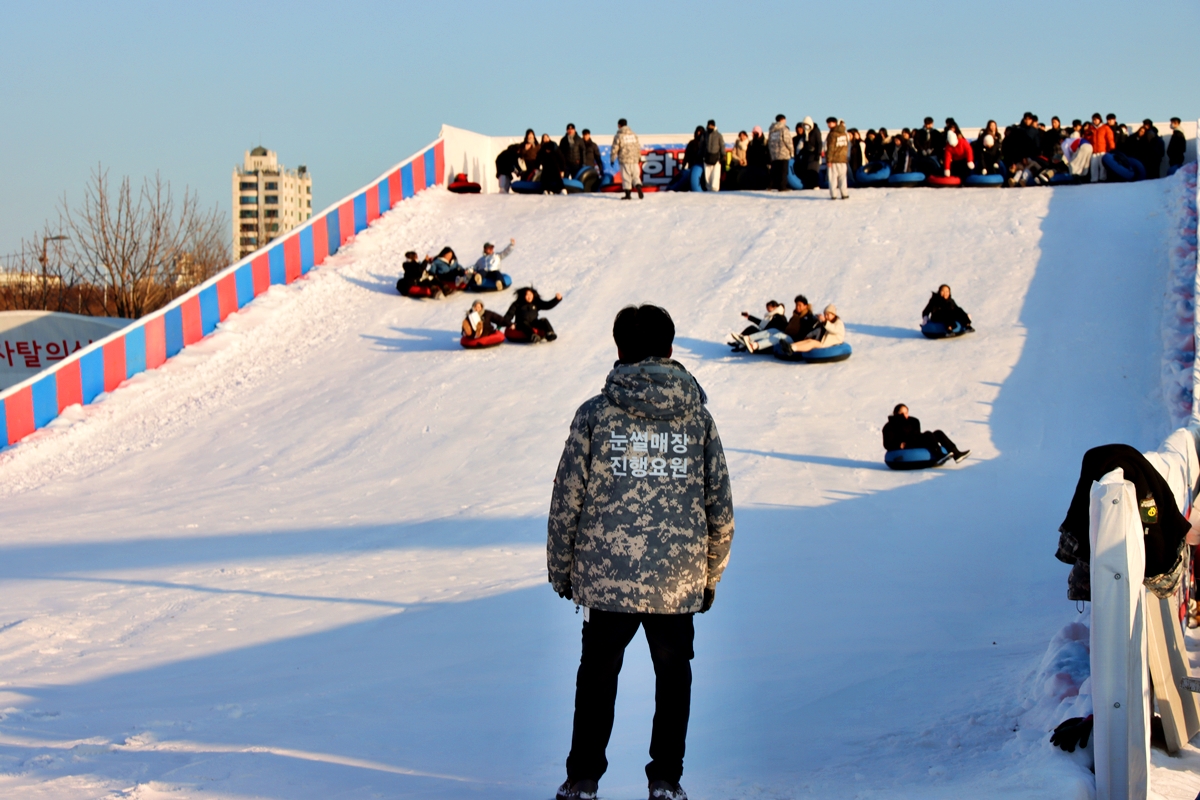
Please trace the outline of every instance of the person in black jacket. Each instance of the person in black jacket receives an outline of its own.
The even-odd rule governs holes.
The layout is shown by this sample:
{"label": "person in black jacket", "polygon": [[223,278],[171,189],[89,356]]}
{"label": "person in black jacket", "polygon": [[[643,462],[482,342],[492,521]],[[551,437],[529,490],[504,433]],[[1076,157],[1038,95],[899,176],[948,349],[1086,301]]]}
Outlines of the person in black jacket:
{"label": "person in black jacket", "polygon": [[574,178],[582,165],[584,146],[582,138],[577,134],[574,124],[568,123],[565,134],[559,142],[559,150],[562,156],[567,177]]}
{"label": "person in black jacket", "polygon": [[943,134],[934,127],[933,117],[926,117],[922,128],[918,129],[912,136],[912,142],[917,155],[914,160],[915,170],[929,175],[941,172],[941,165],[940,158],[944,150],[945,142]]}
{"label": "person in black jacket", "polygon": [[498,155],[495,161],[496,169],[496,176],[498,180],[501,193],[508,193],[512,178],[519,168],[518,162],[520,143],[514,143],[509,146]]}
{"label": "person in black jacket", "polygon": [[557,293],[553,300],[543,300],[534,287],[523,287],[516,290],[517,299],[512,303],[502,320],[506,326],[510,324],[518,331],[528,336],[531,342],[554,341],[557,337],[549,321],[538,316],[540,311],[552,309],[563,299],[561,293]]}
{"label": "person in black jacket", "polygon": [[1180,129],[1181,121],[1177,116],[1170,119],[1170,125],[1172,132],[1169,144],[1166,150],[1170,167],[1176,167],[1184,165],[1186,154],[1186,137]]}
{"label": "person in black jacket", "polygon": [[693,139],[686,145],[683,162],[684,167],[689,169],[694,166],[698,166],[703,167],[707,141],[706,133],[704,127],[698,125],[695,129]]}
{"label": "person in black jacket", "polygon": [[[402,264],[403,275],[395,285],[399,294],[407,294],[411,288],[429,277],[426,270],[429,260],[419,260],[418,255],[415,251],[409,251],[405,253],[406,261]],[[442,294],[440,287],[435,286],[434,290],[436,297]]]}
{"label": "person in black jacket", "polygon": [[951,290],[948,285],[944,284],[939,287],[938,291],[933,293],[922,313],[923,324],[930,322],[940,323],[949,327],[960,326],[967,331],[973,331],[971,317],[951,298]]}
{"label": "person in black jacket", "polygon": [[969,455],[970,450],[959,450],[946,434],[940,430],[922,432],[920,422],[917,418],[909,416],[908,406],[898,403],[882,430],[883,444],[886,451],[924,448],[935,454],[939,452],[939,448],[944,448],[953,457],[956,462],[960,462]]}
{"label": "person in black jacket", "polygon": [[464,338],[471,339],[477,339],[492,335],[505,326],[504,317],[496,312],[486,309],[482,300],[475,300],[463,321],[461,331]]}
{"label": "person in black jacket", "polygon": [[543,192],[558,195],[564,191],[563,176],[566,166],[561,152],[557,146],[550,138],[548,134],[544,134],[539,150],[537,162],[540,169],[540,183]]}

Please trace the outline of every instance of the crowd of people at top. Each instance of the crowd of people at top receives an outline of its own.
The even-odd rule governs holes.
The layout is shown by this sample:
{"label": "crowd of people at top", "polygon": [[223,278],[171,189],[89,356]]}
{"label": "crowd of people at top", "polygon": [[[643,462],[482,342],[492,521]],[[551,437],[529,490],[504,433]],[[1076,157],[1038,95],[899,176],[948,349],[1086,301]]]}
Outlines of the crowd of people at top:
{"label": "crowd of people at top", "polygon": [[[696,128],[684,152],[683,166],[702,168],[704,189],[789,189],[797,183],[808,190],[818,186],[824,169],[831,197],[843,200],[860,169],[886,165],[891,174],[921,173],[926,176],[1000,175],[1007,186],[1023,186],[1055,182],[1100,182],[1108,179],[1104,156],[1112,153],[1138,162],[1147,178],[1157,178],[1173,171],[1184,163],[1187,146],[1179,118],[1171,118],[1169,136],[1164,136],[1149,118],[1135,126],[1119,122],[1115,114],[1093,114],[1088,122],[1076,118],[1067,126],[1055,115],[1048,124],[1031,112],[1002,130],[992,119],[971,139],[951,116],[940,129],[929,116],[920,127],[890,132],[884,128],[861,131],[829,116],[823,133],[808,115],[792,129],[785,115],[779,114],[765,132],[760,126],[738,133],[730,145],[714,120]],[[593,169],[598,177],[606,171],[601,151],[587,128],[578,135],[572,123],[557,143],[545,132],[539,139],[531,128],[521,142],[505,149],[496,160],[497,176],[504,193],[516,178],[540,182],[542,191],[556,195],[564,190],[563,180]],[[622,118],[612,144],[609,167],[620,167],[621,186],[627,200],[634,190],[641,196],[641,143]]]}

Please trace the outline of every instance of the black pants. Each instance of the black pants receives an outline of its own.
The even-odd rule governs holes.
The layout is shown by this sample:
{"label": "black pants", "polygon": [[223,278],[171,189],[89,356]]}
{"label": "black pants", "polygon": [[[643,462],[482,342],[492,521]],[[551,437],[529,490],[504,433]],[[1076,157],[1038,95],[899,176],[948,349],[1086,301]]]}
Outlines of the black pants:
{"label": "black pants", "polygon": [[527,336],[531,336],[535,334],[544,337],[549,333],[553,332],[552,324],[547,320],[539,317],[530,324],[526,324],[519,321],[513,322],[513,327]]}
{"label": "black pants", "polygon": [[788,160],[774,160],[771,162],[770,183],[770,188],[782,191],[790,189],[787,181],[788,173]]}
{"label": "black pants", "polygon": [[591,610],[582,630],[582,653],[578,674],[571,750],[567,760],[567,778],[572,783],[584,779],[599,780],[608,767],[605,752],[612,730],[619,675],[625,650],[640,626],[644,629],[656,674],[655,711],[649,752],[652,759],[645,769],[648,781],[665,780],[676,784],[681,777],[690,709],[691,668],[694,631],[693,614],[673,614],[619,613]]}
{"label": "black pants", "polygon": [[959,452],[956,446],[943,431],[939,430],[923,432],[909,446],[915,448],[924,448],[929,450],[932,454],[936,454],[939,446],[944,447],[949,453],[953,454]]}

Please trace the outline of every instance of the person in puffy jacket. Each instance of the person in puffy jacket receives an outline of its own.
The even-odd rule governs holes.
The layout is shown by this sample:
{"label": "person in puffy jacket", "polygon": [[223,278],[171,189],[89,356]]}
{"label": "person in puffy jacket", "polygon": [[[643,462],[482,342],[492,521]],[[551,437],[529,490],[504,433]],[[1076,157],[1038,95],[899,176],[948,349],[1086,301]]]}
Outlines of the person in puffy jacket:
{"label": "person in puffy jacket", "polygon": [[960,326],[967,331],[973,331],[971,317],[951,298],[951,287],[943,283],[936,292],[932,293],[930,299],[922,312],[922,325],[931,322],[942,324],[948,327]]}
{"label": "person in puffy jacket", "polygon": [[795,310],[782,331],[776,328],[764,329],[761,333],[743,337],[734,334],[734,339],[743,344],[748,352],[753,353],[761,349],[773,347],[777,342],[798,342],[814,334],[819,323],[811,308],[805,295],[801,294],[794,298]]}
{"label": "person in puffy jacket", "polygon": [[515,245],[515,239],[510,239],[510,244],[502,251],[496,253],[494,243],[485,243],[483,247],[483,254],[475,263],[472,269],[474,282],[479,285],[485,280],[494,281],[498,289],[503,287],[503,275],[500,269],[501,261],[511,254]]}
{"label": "person in puffy jacket", "polygon": [[562,155],[558,147],[551,139],[548,134],[544,134],[540,148],[537,162],[540,169],[540,185],[544,193],[558,195],[564,191],[563,176],[566,166]]}
{"label": "person in puffy jacket", "polygon": [[901,133],[893,136],[891,146],[891,156],[889,162],[892,174],[901,174],[916,171],[916,161],[918,156],[910,138]]}
{"label": "person in puffy jacket", "polygon": [[885,450],[889,452],[899,450],[923,448],[929,450],[931,454],[939,453],[939,448],[943,448],[954,457],[956,462],[960,462],[969,455],[970,450],[959,450],[946,434],[939,430],[928,432],[922,432],[920,422],[917,418],[909,416],[909,408],[903,404],[898,404],[882,429],[883,445]]}
{"label": "person in puffy jacket", "polygon": [[465,316],[461,328],[463,338],[470,339],[478,339],[495,334],[498,330],[502,330],[506,324],[503,316],[491,310],[487,310],[481,300],[475,300]]}
{"label": "person in puffy jacket", "polygon": [[408,293],[410,289],[421,283],[434,283],[434,296],[440,297],[442,293],[440,288],[428,270],[428,265],[431,259],[419,260],[418,255],[415,251],[409,251],[404,254],[406,259],[402,266],[402,276],[397,282],[396,286],[397,292],[403,295]]}
{"label": "person in puffy jacket", "polygon": [[447,290],[448,286],[461,288],[465,283],[466,270],[460,265],[452,248],[446,245],[430,263],[428,269],[429,273],[442,285],[443,291]]}
{"label": "person in puffy jacket", "polygon": [[965,137],[961,137],[953,130],[948,130],[945,136],[945,145],[943,157],[943,173],[946,178],[952,176],[965,177],[971,173],[975,167],[973,150]]}
{"label": "person in puffy jacket", "polygon": [[705,129],[700,125],[695,128],[693,139],[686,145],[684,153],[683,164],[684,168],[689,169],[694,166],[698,166],[703,168],[706,145]]}
{"label": "person in puffy jacket", "polygon": [[1082,138],[1090,144],[1092,149],[1090,168],[1090,179],[1092,183],[1106,180],[1107,176],[1106,170],[1103,165],[1103,156],[1115,149],[1115,140],[1111,126],[1105,124],[1099,112],[1092,114],[1092,120],[1090,125],[1085,126]]}
{"label": "person in puffy jacket", "polygon": [[818,324],[812,335],[798,341],[790,342],[781,342],[780,347],[785,353],[805,352],[815,349],[835,346],[845,341],[845,332],[844,323],[838,314],[836,306],[831,302],[817,318]]}
{"label": "person in puffy jacket", "polygon": [[747,166],[754,167],[769,167],[771,159],[765,136],[760,126],[755,126],[751,133],[752,137],[747,147]]}
{"label": "person in puffy jacket", "polygon": [[655,671],[655,703],[650,762],[645,769],[651,799],[686,798],[680,786],[690,708],[695,615],[712,609],[716,588],[728,563],[734,531],[734,509],[729,475],[721,441],[701,387],[683,365],[671,359],[674,325],[665,309],[644,305],[622,309],[612,325],[618,360],[606,378],[603,391],[582,404],[573,418],[555,477],[548,519],[547,552],[548,579],[556,594],[583,607],[582,651],[577,674],[571,746],[557,800],[596,798],[597,785],[608,766],[605,751],[612,731],[618,682],[625,649],[641,627],[647,639]]}
{"label": "person in puffy jacket", "polygon": [[497,157],[495,162],[496,168],[496,175],[501,193],[509,193],[513,175],[518,169],[518,152],[521,147],[520,143],[513,143],[503,150]]}
{"label": "person in puffy jacket", "polygon": [[704,155],[703,160],[706,191],[719,191],[724,170],[725,152],[725,143],[722,135],[717,128],[715,120],[709,119],[706,126]]}
{"label": "person in puffy jacket", "polygon": [[787,176],[788,162],[793,156],[792,134],[784,114],[777,114],[775,123],[768,129],[767,144],[771,161],[770,188],[780,191],[788,190]]}
{"label": "person in puffy jacket", "polygon": [[618,130],[613,139],[610,161],[610,165],[620,164],[622,187],[624,191],[624,199],[628,201],[631,197],[631,191],[636,190],[640,199],[644,198],[640,173],[641,151],[640,141],[635,133],[629,127],[626,120],[623,118],[618,121]]}
{"label": "person in puffy jacket", "polygon": [[528,337],[531,342],[554,341],[557,337],[549,321],[539,317],[540,311],[552,309],[563,299],[561,293],[557,293],[553,300],[543,300],[537,290],[532,287],[522,287],[515,291],[516,298],[503,317],[504,325],[511,324],[516,330]]}
{"label": "person in puffy jacket", "polygon": [[577,134],[574,124],[568,123],[565,133],[557,146],[564,160],[566,176],[572,178],[577,174],[582,165],[584,146],[582,138]]}
{"label": "person in puffy jacket", "polygon": [[827,125],[830,131],[826,138],[826,157],[827,177],[831,199],[848,199],[848,182],[847,178],[850,143],[850,139],[843,122],[832,116],[827,119]]}
{"label": "person in puffy jacket", "polygon": [[525,179],[529,179],[530,174],[535,171],[540,147],[535,132],[531,129],[527,129],[523,140],[518,149],[517,154],[520,161],[518,165]]}
{"label": "person in puffy jacket", "polygon": [[1166,148],[1169,166],[1172,167],[1178,167],[1184,164],[1186,156],[1186,137],[1180,128],[1181,124],[1181,119],[1173,116],[1170,120],[1171,135],[1169,143]]}
{"label": "person in puffy jacket", "polygon": [[973,144],[974,158],[980,173],[984,175],[993,174],[1003,174],[1003,166],[1001,158],[1001,149],[993,135],[989,133],[985,133]]}

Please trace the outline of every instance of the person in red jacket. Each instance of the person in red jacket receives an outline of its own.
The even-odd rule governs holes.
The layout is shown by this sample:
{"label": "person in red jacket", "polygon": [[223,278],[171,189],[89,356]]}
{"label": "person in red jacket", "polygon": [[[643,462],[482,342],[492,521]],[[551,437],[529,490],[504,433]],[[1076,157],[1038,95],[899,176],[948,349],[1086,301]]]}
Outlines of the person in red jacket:
{"label": "person in red jacket", "polygon": [[961,137],[953,130],[949,130],[946,134],[944,153],[944,175],[949,178],[952,174],[962,178],[970,174],[975,168],[973,151],[970,144],[965,137]]}
{"label": "person in red jacket", "polygon": [[1111,127],[1105,124],[1101,115],[1097,112],[1093,114],[1091,124],[1085,127],[1081,137],[1092,146],[1092,158],[1090,168],[1090,182],[1097,182],[1105,180],[1107,176],[1103,163],[1103,155],[1115,149],[1115,142]]}

